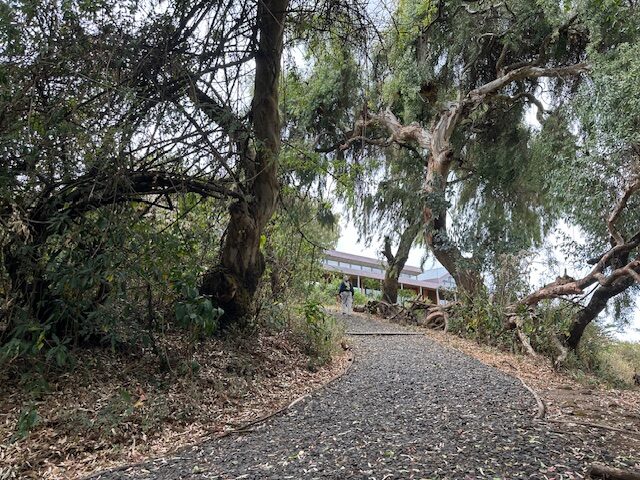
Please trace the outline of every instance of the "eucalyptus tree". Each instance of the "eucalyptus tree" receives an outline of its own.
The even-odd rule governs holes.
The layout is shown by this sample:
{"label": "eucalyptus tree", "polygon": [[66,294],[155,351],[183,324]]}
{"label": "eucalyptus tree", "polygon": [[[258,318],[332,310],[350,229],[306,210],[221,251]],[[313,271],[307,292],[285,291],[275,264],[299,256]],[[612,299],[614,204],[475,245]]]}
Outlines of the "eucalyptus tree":
{"label": "eucalyptus tree", "polygon": [[[191,194],[216,199],[216,209],[229,207],[217,264],[206,273],[201,289],[225,312],[225,320],[233,321],[246,315],[265,267],[260,245],[265,226],[275,210],[279,191],[278,172],[280,142],[279,83],[285,28],[291,26],[291,35],[298,35],[312,14],[328,22],[340,16],[342,25],[358,5],[284,0],[129,2],[53,2],[24,0],[2,5],[0,12],[0,138],[3,160],[0,166],[0,213],[4,273],[10,279],[3,314],[5,320],[4,339],[16,334],[17,323],[25,334],[35,338],[69,334],[108,296],[110,280],[102,269],[92,282],[80,286],[71,294],[54,280],[69,251],[82,243],[87,253],[101,248],[84,235],[97,228],[112,229],[116,220],[123,223],[121,234],[146,215],[159,209],[176,210],[176,195]],[[70,297],[84,297],[83,308],[71,308]]]}
{"label": "eucalyptus tree", "polygon": [[420,170],[421,159],[412,153],[391,146],[382,152],[373,152],[373,156],[362,160],[363,170],[354,189],[342,189],[342,194],[351,213],[351,217],[361,236],[369,244],[375,241],[382,241],[381,255],[386,261],[384,279],[382,285],[382,297],[385,302],[397,303],[400,275],[408,259],[410,251],[423,227],[421,212],[421,198],[419,194],[421,177],[415,173]]}
{"label": "eucalyptus tree", "polygon": [[[399,3],[384,51],[385,55],[378,82],[382,94],[378,101],[364,109],[340,148],[346,150],[366,145],[376,147],[396,145],[418,152],[424,160],[422,196],[426,243],[436,258],[453,276],[459,288],[473,294],[482,284],[482,247],[489,251],[507,248],[518,249],[540,240],[543,232],[544,193],[540,188],[543,171],[534,161],[529,142],[531,131],[524,122],[526,111],[538,108],[538,120],[545,121],[549,108],[539,98],[543,89],[547,94],[546,103],[558,104],[570,93],[576,80],[588,70],[585,58],[588,30],[580,13],[565,9],[556,2],[528,2],[522,1],[490,2],[407,0]],[[453,202],[458,209],[459,215],[451,217],[448,210]]]}
{"label": "eucalyptus tree", "polygon": [[559,329],[560,337],[558,361],[563,361],[568,349],[577,349],[586,327],[599,316],[611,302],[615,304],[614,317],[623,324],[628,318],[631,295],[637,294],[640,280],[640,141],[640,85],[637,80],[640,73],[640,6],[636,3],[606,2],[602,4],[586,4],[583,11],[591,34],[589,57],[592,69],[589,81],[582,85],[573,102],[548,124],[536,141],[540,155],[546,158],[555,157],[555,168],[549,171],[548,182],[552,199],[568,223],[580,227],[582,239],[574,239],[577,264],[588,267],[588,273],[574,278],[566,274],[526,296],[512,306],[512,320],[516,321],[544,300],[565,299],[571,313],[569,324]]}
{"label": "eucalyptus tree", "polygon": [[[354,224],[365,243],[381,242],[381,253],[387,261],[383,286],[383,298],[392,303],[397,302],[398,278],[406,262],[412,245],[420,230],[420,170],[422,158],[394,146],[384,149],[365,149],[349,152],[337,148],[344,137],[344,132],[350,129],[367,94],[369,81],[366,57],[369,53],[355,50],[341,41],[336,32],[327,32],[308,45],[307,57],[308,67],[290,71],[283,83],[283,110],[286,120],[285,132],[286,158],[293,160],[295,167],[292,171],[316,186],[318,195],[328,198],[332,195],[342,201],[349,213],[348,220]],[[398,246],[395,254],[392,247],[396,242]]]}

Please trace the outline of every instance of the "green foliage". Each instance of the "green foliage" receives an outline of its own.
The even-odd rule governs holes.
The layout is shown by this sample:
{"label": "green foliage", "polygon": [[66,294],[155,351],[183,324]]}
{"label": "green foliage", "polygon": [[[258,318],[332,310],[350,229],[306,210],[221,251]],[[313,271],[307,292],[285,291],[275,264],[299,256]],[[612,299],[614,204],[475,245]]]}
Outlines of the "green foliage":
{"label": "green foliage", "polygon": [[284,308],[302,303],[314,288],[314,283],[322,279],[323,271],[320,262],[324,249],[330,249],[334,247],[339,235],[336,220],[326,203],[301,198],[291,189],[284,189],[282,200],[282,207],[274,216],[266,231],[266,240],[263,251],[266,258],[267,270],[261,284],[259,303],[259,309],[268,308],[268,304],[275,303],[284,304]]}
{"label": "green foliage", "polygon": [[[633,376],[640,368],[640,344],[616,341],[600,324],[592,323],[586,329],[577,352],[571,352],[563,366],[569,373],[581,381],[602,382],[614,387],[628,387],[633,385]],[[458,335],[507,350],[519,352],[522,346],[512,330],[505,330],[505,304],[501,304],[499,298],[490,299],[488,295],[484,294],[472,299],[463,299],[455,309],[449,323],[450,330]],[[532,346],[537,353],[543,355],[553,362],[560,353],[557,346],[558,341],[568,335],[577,308],[572,304],[547,301],[539,306],[535,318],[528,318],[523,325],[523,331],[529,338]]]}
{"label": "green foliage", "polygon": [[354,293],[353,298],[353,305],[363,305],[365,304],[370,300],[361,290],[357,289]]}
{"label": "green foliage", "polygon": [[640,370],[640,344],[615,340],[601,325],[592,323],[586,329],[577,352],[568,357],[567,368],[579,379],[601,382],[616,388],[626,388],[633,387],[633,375]]}
{"label": "green foliage", "polygon": [[512,348],[514,344],[514,340],[512,335],[504,331],[504,307],[491,301],[486,293],[482,292],[478,297],[471,299],[463,298],[455,308],[449,322],[449,327],[450,331],[465,337],[473,339],[479,342],[497,346],[508,349]]}
{"label": "green foliage", "polygon": [[304,346],[306,351],[312,358],[310,365],[313,367],[327,363],[335,352],[343,335],[343,330],[334,317],[326,313],[320,304],[313,302],[307,302],[301,307],[302,320],[296,326],[295,333],[302,337]]}
{"label": "green foliage", "polygon": [[289,70],[282,82],[282,103],[284,122],[291,130],[290,137],[304,137],[308,135],[317,135],[316,141],[321,145],[332,144],[335,140],[337,134],[351,128],[353,120],[351,113],[358,100],[359,69],[350,46],[345,44],[337,37],[330,36],[322,42],[311,46],[306,59],[311,68],[308,73],[294,69]]}
{"label": "green foliage", "polygon": [[323,305],[334,305],[338,302],[339,288],[342,279],[337,275],[328,282],[324,279],[314,284],[311,293],[311,297],[314,301]]}
{"label": "green foliage", "polygon": [[11,438],[13,442],[22,440],[27,437],[31,430],[32,430],[38,425],[40,418],[35,404],[31,403],[23,408],[18,418],[16,426],[16,431]]}
{"label": "green foliage", "polygon": [[418,293],[412,290],[406,289],[402,289],[398,290],[398,303],[401,304],[406,301],[414,300],[417,299]]}
{"label": "green foliage", "polygon": [[221,308],[214,307],[210,299],[199,294],[195,287],[184,285],[180,285],[183,300],[176,303],[175,310],[175,315],[179,325],[190,330],[192,335],[196,338],[213,335],[216,331],[218,327],[218,320],[225,313]]}

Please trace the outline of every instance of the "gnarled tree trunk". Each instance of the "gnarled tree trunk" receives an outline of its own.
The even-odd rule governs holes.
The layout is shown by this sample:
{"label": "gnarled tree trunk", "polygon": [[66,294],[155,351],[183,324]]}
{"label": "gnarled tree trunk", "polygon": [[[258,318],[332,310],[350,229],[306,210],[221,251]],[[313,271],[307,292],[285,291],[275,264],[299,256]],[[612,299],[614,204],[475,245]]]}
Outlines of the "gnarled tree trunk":
{"label": "gnarled tree trunk", "polygon": [[236,201],[230,208],[230,219],[221,252],[220,264],[206,273],[201,290],[203,294],[212,295],[219,305],[225,312],[222,322],[227,323],[245,318],[251,311],[252,302],[260,279],[265,269],[265,263],[260,247],[262,232],[275,211],[279,187],[277,176],[278,157],[280,149],[280,122],[278,108],[278,90],[283,44],[284,24],[289,0],[263,0],[258,5],[258,26],[259,38],[256,56],[255,87],[251,114],[253,138],[256,146],[252,149],[247,148],[243,160],[250,198]]}
{"label": "gnarled tree trunk", "polygon": [[409,226],[401,235],[399,245],[395,255],[391,250],[391,241],[389,237],[385,237],[383,254],[387,261],[387,266],[385,270],[385,276],[382,287],[382,299],[386,302],[392,304],[397,303],[399,283],[398,279],[407,261],[411,247],[421,228],[421,223],[416,223]]}
{"label": "gnarled tree trunk", "polygon": [[[376,146],[385,147],[395,144],[416,150],[416,146],[427,154],[424,190],[425,203],[423,211],[425,227],[425,240],[437,259],[455,279],[458,289],[473,296],[483,284],[480,272],[473,264],[472,259],[465,258],[459,248],[448,239],[446,225],[446,185],[451,168],[453,153],[451,143],[452,136],[459,123],[501,90],[517,81],[546,77],[571,76],[580,75],[588,70],[588,66],[582,62],[572,65],[545,68],[533,63],[497,71],[497,78],[464,94],[461,92],[457,101],[451,103],[446,110],[442,111],[430,129],[426,129],[416,122],[404,126],[393,113],[388,109],[376,114],[370,113],[367,109],[363,109],[363,117],[357,121],[349,137],[340,147],[343,151],[355,142],[364,142]],[[388,132],[388,136],[381,138],[371,138],[366,135],[368,131],[376,131],[371,126],[380,127]]]}
{"label": "gnarled tree trunk", "polygon": [[578,347],[586,327],[605,309],[609,300],[615,296],[623,292],[634,284],[635,280],[632,277],[628,276],[618,280],[609,286],[601,286],[596,289],[587,305],[579,310],[573,319],[570,332],[566,340],[567,347],[572,350],[576,350]]}
{"label": "gnarled tree trunk", "polygon": [[431,135],[431,154],[427,167],[424,190],[426,200],[423,211],[425,227],[425,239],[427,244],[436,258],[455,280],[458,289],[473,297],[482,285],[482,278],[479,270],[473,267],[472,260],[464,258],[458,247],[448,239],[446,222],[447,218],[446,205],[446,183],[450,172],[452,157],[450,138],[453,126],[457,120],[457,110],[451,110],[449,116],[445,114],[435,126]]}

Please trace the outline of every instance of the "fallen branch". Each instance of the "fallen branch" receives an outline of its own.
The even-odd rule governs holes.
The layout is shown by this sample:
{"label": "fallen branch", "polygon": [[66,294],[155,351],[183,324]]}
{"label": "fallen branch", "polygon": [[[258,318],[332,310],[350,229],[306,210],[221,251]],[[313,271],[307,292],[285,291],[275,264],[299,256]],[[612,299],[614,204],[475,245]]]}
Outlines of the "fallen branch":
{"label": "fallen branch", "polygon": [[543,419],[546,413],[546,405],[540,396],[528,385],[525,382],[519,375],[518,378],[522,384],[534,397],[537,403],[537,412],[533,419],[538,420]]}
{"label": "fallen branch", "polygon": [[572,424],[602,429],[625,434],[633,436],[640,436],[640,432],[633,431],[610,426],[596,423],[586,422],[574,420],[556,419],[551,418],[544,420],[550,422]]}
{"label": "fallen branch", "polygon": [[404,336],[424,336],[424,334],[419,332],[347,332],[346,335],[361,336]]}
{"label": "fallen branch", "polygon": [[620,469],[607,466],[595,463],[590,466],[588,473],[589,477],[594,478],[599,478],[611,480],[640,480],[640,472]]}

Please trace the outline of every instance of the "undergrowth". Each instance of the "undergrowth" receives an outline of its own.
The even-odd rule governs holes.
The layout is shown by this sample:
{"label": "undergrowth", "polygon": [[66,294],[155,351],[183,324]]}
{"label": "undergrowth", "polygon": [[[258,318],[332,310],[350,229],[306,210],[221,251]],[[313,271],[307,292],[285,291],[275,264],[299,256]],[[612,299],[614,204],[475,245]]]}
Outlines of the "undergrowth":
{"label": "undergrowth", "polygon": [[[576,352],[571,352],[562,366],[568,373],[584,383],[602,383],[615,387],[629,387],[633,385],[633,375],[640,370],[640,344],[617,340],[596,322],[587,327]],[[493,300],[487,293],[482,293],[471,299],[463,299],[455,307],[449,322],[449,331],[460,336],[474,340],[481,344],[489,345],[518,354],[523,353],[520,343],[513,330],[505,329],[506,304]],[[568,334],[571,323],[573,310],[571,306],[555,304],[549,302],[540,305],[536,316],[525,321],[523,330],[529,338],[532,346],[537,353],[546,357],[552,362],[558,354],[557,340]]]}

